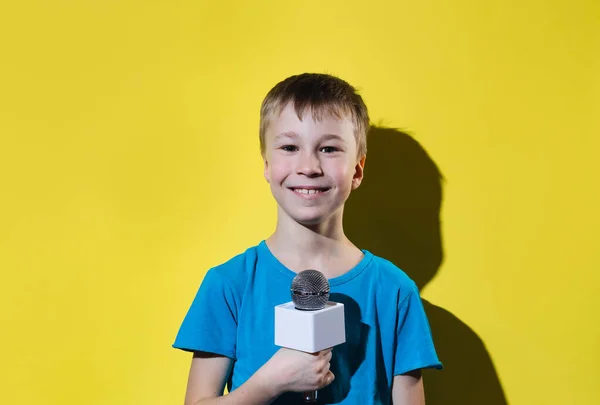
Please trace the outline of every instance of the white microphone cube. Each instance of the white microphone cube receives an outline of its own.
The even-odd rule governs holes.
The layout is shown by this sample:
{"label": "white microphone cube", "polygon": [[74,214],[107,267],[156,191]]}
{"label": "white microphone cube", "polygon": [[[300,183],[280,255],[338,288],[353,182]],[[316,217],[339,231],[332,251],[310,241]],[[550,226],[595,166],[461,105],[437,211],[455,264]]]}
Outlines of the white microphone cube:
{"label": "white microphone cube", "polygon": [[292,301],[275,307],[275,345],[309,353],[314,353],[346,342],[345,329],[344,304],[328,301],[322,310],[297,310]]}

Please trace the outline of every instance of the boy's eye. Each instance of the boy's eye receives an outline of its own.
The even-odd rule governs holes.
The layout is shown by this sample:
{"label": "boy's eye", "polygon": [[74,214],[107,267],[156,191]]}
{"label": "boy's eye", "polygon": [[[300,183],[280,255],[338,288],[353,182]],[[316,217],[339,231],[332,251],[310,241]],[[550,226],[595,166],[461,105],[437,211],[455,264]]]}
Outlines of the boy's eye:
{"label": "boy's eye", "polygon": [[338,149],[338,148],[331,146],[325,146],[327,147],[322,147],[320,150],[325,153],[333,153],[339,150]]}
{"label": "boy's eye", "polygon": [[297,150],[297,147],[293,145],[285,145],[281,147],[281,149],[287,152],[293,152]]}

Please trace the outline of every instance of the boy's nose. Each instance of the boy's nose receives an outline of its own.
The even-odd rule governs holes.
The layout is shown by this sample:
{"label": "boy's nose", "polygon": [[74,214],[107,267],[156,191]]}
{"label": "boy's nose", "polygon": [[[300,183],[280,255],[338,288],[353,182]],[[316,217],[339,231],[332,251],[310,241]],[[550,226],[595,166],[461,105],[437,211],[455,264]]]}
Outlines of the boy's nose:
{"label": "boy's nose", "polygon": [[297,174],[302,174],[306,176],[312,177],[317,176],[322,174],[322,171],[319,159],[314,154],[310,153],[302,154],[299,157],[296,170]]}

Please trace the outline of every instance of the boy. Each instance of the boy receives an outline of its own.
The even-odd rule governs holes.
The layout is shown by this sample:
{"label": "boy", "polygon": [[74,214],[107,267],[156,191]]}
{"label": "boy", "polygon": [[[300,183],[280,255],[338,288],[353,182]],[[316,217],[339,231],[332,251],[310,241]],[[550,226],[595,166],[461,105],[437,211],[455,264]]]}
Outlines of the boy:
{"label": "boy", "polygon": [[[441,368],[433,344],[429,327],[416,286],[406,274],[389,262],[353,245],[344,234],[342,221],[344,205],[351,192],[360,186],[363,176],[369,120],[366,106],[353,87],[339,78],[322,74],[304,74],[290,77],[276,85],[267,95],[261,107],[260,140],[265,176],[278,205],[276,230],[269,238],[208,272],[183,322],[173,346],[193,353],[185,400],[185,405],[238,404],[302,404],[302,392],[319,390],[318,404],[425,404],[420,369],[430,367]],[[330,280],[331,300],[344,303],[346,315],[346,343],[314,355],[274,346],[274,306],[291,301],[290,286],[296,273],[306,269],[318,269]],[[222,396],[226,383],[230,394]]]}

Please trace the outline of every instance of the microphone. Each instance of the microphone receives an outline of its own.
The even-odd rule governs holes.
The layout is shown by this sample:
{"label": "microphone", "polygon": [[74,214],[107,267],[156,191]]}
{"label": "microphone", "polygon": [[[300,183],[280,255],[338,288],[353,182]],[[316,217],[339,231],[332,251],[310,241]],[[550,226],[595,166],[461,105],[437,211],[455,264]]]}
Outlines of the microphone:
{"label": "microphone", "polygon": [[[310,269],[298,273],[293,280],[290,290],[292,301],[275,307],[275,344],[281,346],[310,353],[314,353],[341,344],[345,342],[345,329],[344,308],[343,304],[329,301],[330,287],[327,278],[319,271]],[[303,398],[305,402],[313,403],[317,401],[317,391],[303,393]]]}
{"label": "microphone", "polygon": [[[304,270],[296,275],[292,282],[291,290],[292,300],[297,310],[306,310],[310,311],[323,309],[328,301],[330,292],[330,286],[326,277],[320,272],[316,270]],[[317,401],[317,390],[302,393],[304,401],[309,403]]]}
{"label": "microphone", "polygon": [[330,286],[326,277],[320,272],[316,270],[304,270],[296,275],[292,281],[291,292],[291,297],[296,309],[303,310],[319,310],[324,308],[328,301],[330,292]]}

